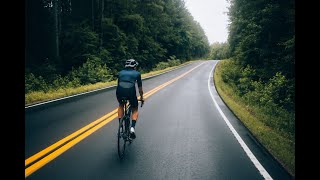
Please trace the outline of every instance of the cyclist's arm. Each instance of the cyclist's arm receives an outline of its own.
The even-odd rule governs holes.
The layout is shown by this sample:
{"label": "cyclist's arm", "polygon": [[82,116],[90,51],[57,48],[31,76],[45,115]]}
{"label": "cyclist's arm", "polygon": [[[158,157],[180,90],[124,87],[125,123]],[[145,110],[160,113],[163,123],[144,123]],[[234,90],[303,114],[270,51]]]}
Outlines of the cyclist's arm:
{"label": "cyclist's arm", "polygon": [[119,76],[120,78],[119,74],[121,73],[117,72],[119,73],[116,75],[117,83],[117,87],[119,84],[119,79],[120,81]]}
{"label": "cyclist's arm", "polygon": [[140,72],[137,80],[137,82],[140,96],[140,99],[143,99],[143,93],[142,84],[141,75]]}
{"label": "cyclist's arm", "polygon": [[143,100],[143,91],[142,86],[137,88],[139,88],[140,99]]}

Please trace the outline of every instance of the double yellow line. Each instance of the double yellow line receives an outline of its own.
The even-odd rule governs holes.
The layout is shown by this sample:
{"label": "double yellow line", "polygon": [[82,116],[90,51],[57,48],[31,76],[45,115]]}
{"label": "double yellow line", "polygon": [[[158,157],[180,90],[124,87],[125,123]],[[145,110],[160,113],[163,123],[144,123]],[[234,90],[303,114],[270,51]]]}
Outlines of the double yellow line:
{"label": "double yellow line", "polygon": [[[37,170],[39,169],[76,144],[85,138],[105,125],[117,117],[117,108],[112,111],[73,133],[53,144],[41,151],[30,157],[25,160],[25,177],[27,177]],[[185,76],[186,75],[203,64],[203,62],[197,66],[177,77],[151,90],[144,95],[144,99],[146,99],[158,91],[170,84]]]}

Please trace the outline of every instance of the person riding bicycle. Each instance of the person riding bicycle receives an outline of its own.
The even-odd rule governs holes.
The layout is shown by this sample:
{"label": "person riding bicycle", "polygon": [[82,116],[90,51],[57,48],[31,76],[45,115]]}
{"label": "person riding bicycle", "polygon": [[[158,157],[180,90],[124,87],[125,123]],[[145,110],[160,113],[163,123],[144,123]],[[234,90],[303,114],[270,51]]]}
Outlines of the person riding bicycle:
{"label": "person riding bicycle", "polygon": [[136,70],[138,65],[138,62],[133,59],[130,59],[126,61],[125,65],[125,69],[121,70],[118,74],[118,80],[116,92],[116,96],[119,103],[118,112],[119,123],[124,114],[124,104],[120,102],[122,98],[127,98],[129,101],[131,105],[132,111],[132,122],[130,130],[131,136],[134,140],[136,137],[135,130],[135,126],[138,119],[138,100],[136,94],[136,90],[135,83],[137,82],[138,87],[140,96],[140,100],[143,102],[144,101],[143,96],[142,82],[141,77],[141,73]]}

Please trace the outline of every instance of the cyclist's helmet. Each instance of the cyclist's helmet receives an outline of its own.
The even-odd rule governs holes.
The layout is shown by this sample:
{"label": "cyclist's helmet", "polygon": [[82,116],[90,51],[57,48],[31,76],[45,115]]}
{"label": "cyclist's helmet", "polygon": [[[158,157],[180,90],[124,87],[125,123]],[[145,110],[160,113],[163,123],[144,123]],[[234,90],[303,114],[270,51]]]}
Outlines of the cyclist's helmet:
{"label": "cyclist's helmet", "polygon": [[129,67],[133,68],[137,66],[138,66],[138,61],[137,63],[134,59],[130,59],[126,61],[125,66],[126,68]]}

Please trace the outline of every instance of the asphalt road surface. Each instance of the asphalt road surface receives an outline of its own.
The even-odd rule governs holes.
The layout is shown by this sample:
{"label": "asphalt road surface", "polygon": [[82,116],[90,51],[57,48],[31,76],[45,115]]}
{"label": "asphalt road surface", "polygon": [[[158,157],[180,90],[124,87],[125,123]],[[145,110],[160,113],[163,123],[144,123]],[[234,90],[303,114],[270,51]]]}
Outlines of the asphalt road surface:
{"label": "asphalt road surface", "polygon": [[143,81],[143,87],[146,99],[143,107],[139,109],[139,118],[136,125],[136,132],[137,138],[127,147],[124,159],[120,160],[117,153],[117,130],[118,122],[115,111],[117,104],[114,87],[100,92],[74,98],[56,103],[50,103],[25,109],[25,178],[32,180],[41,180],[102,179],[144,179],[148,180],[169,179],[176,180],[213,179],[226,180],[235,179],[239,180],[264,179],[276,179],[283,180],[291,178],[287,172],[268,154],[243,125],[230,111],[217,94],[212,79],[212,74],[217,61],[212,60],[208,61],[198,61],[175,70]]}

